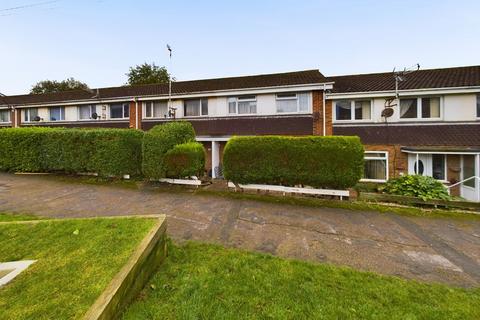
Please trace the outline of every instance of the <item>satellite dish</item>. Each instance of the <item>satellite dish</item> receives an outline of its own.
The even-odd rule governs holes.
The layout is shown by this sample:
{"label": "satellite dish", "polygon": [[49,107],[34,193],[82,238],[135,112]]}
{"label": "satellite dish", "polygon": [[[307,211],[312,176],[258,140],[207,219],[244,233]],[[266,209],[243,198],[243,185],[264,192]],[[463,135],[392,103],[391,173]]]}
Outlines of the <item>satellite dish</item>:
{"label": "satellite dish", "polygon": [[38,116],[35,116],[33,120],[33,121],[38,122],[42,119]]}
{"label": "satellite dish", "polygon": [[394,113],[394,109],[388,107],[384,109],[381,114],[382,117],[387,118],[391,117]]}
{"label": "satellite dish", "polygon": [[96,113],[92,113],[91,118],[94,119],[98,119],[98,114]]}

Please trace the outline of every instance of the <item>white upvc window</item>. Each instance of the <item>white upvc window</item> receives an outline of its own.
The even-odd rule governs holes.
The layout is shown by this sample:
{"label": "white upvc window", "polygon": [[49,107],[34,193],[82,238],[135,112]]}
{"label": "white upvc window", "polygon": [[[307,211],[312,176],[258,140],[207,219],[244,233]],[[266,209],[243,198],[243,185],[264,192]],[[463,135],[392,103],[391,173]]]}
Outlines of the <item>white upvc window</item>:
{"label": "white upvc window", "polygon": [[204,116],[208,115],[208,101],[207,97],[202,99],[198,99],[184,100],[184,116],[187,117],[193,117]]}
{"label": "white upvc window", "polygon": [[86,120],[97,119],[98,116],[97,111],[96,105],[81,105],[83,106],[78,106],[78,119],[81,120]]}
{"label": "white upvc window", "polygon": [[10,113],[11,113],[9,109],[4,109],[0,110],[0,123],[9,123],[10,121]]}
{"label": "white upvc window", "polygon": [[129,117],[129,108],[130,104],[128,102],[124,103],[116,103],[110,104],[109,108],[110,110],[110,119],[128,119]]}
{"label": "white upvc window", "polygon": [[64,121],[65,119],[65,107],[50,107],[49,110],[49,121]]}
{"label": "white upvc window", "polygon": [[366,121],[371,120],[371,107],[372,103],[371,100],[357,100],[339,100],[335,101],[335,122],[348,121]]}
{"label": "white upvc window", "polygon": [[276,96],[276,107],[277,113],[295,113],[308,112],[310,103],[310,93],[277,93]]}
{"label": "white upvc window", "polygon": [[400,98],[400,120],[412,120],[435,119],[441,119],[441,105],[442,101],[441,97],[419,97],[415,98]]}
{"label": "white upvc window", "polygon": [[228,113],[231,114],[256,114],[257,112],[257,103],[256,96],[254,95],[250,95],[248,96],[244,96],[232,97],[228,98]]}
{"label": "white upvc window", "polygon": [[166,101],[149,101],[144,103],[145,113],[145,118],[166,118],[168,115],[168,102]]}
{"label": "white upvc window", "polygon": [[384,151],[365,151],[364,158],[364,175],[361,181],[378,182],[384,182],[388,180],[388,152]]}
{"label": "white upvc window", "polygon": [[28,108],[24,109],[24,122],[28,122],[39,121],[40,119],[38,115],[38,108]]}
{"label": "white upvc window", "polygon": [[480,92],[478,95],[477,93],[476,100],[476,117],[479,118],[480,118]]}

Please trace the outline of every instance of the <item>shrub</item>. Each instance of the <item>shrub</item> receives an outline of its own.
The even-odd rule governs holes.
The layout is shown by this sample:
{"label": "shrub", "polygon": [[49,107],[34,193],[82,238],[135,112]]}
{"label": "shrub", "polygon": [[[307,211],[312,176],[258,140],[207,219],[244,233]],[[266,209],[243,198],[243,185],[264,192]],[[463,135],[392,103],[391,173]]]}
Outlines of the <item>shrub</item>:
{"label": "shrub", "polygon": [[164,163],[164,158],[167,152],[176,145],[195,141],[195,133],[191,123],[183,121],[176,121],[156,126],[149,131],[145,133],[142,148],[143,159],[142,170],[145,176],[149,178],[159,179],[166,177],[166,169]]}
{"label": "shrub", "polygon": [[121,129],[77,129],[55,128],[17,128],[0,130],[0,170],[9,171],[32,172],[61,172],[70,173],[93,172],[97,173],[101,176],[121,176],[125,174],[136,175],[140,174],[142,132],[138,131]]}
{"label": "shrub", "polygon": [[363,158],[364,150],[359,138],[338,136],[320,137],[315,136],[297,137],[263,136],[265,137],[235,137],[229,140],[224,150],[223,163],[225,178],[236,183],[254,183],[293,186],[298,185],[304,185],[322,188],[345,188],[354,186],[363,175],[364,162]]}
{"label": "shrub", "polygon": [[407,175],[392,179],[391,179],[380,189],[389,194],[398,195],[418,197],[425,201],[435,199],[448,200],[452,199],[448,193],[446,187],[442,183],[431,177],[418,175]]}
{"label": "shrub", "polygon": [[190,142],[177,145],[165,153],[164,161],[166,172],[166,177],[171,178],[181,178],[195,176],[202,177],[205,169],[205,151],[202,144],[197,142]]}

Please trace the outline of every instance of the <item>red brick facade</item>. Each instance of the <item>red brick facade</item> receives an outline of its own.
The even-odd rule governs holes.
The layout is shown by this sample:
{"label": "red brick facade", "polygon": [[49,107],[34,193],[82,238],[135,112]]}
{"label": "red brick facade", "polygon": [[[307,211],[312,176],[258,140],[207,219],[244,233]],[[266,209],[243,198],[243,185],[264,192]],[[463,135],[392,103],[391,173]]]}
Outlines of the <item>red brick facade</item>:
{"label": "red brick facade", "polygon": [[313,125],[313,135],[324,135],[323,129],[324,124],[323,123],[325,116],[325,135],[332,135],[333,131],[332,124],[332,100],[325,100],[325,115],[323,114],[324,92],[322,91],[312,91]]}
{"label": "red brick facade", "polygon": [[129,128],[140,129],[142,129],[142,103],[140,102],[130,102],[129,109]]}

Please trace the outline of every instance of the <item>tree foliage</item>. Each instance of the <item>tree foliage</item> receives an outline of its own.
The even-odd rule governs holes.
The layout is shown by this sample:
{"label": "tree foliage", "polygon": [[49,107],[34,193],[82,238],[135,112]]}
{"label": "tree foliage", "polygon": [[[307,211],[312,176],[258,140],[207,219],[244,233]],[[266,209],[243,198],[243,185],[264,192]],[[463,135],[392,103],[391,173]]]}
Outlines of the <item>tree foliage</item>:
{"label": "tree foliage", "polygon": [[145,62],[144,64],[138,65],[134,67],[130,67],[129,72],[126,74],[128,78],[128,85],[153,84],[164,83],[168,83],[170,79],[170,75],[167,70],[165,66],[161,67],[154,64],[156,63],[149,64]]}
{"label": "tree foliage", "polygon": [[89,89],[88,85],[84,83],[73,78],[68,78],[62,81],[50,80],[44,80],[37,83],[33,86],[30,92],[32,94],[36,94],[53,93],[72,90],[84,90]]}

